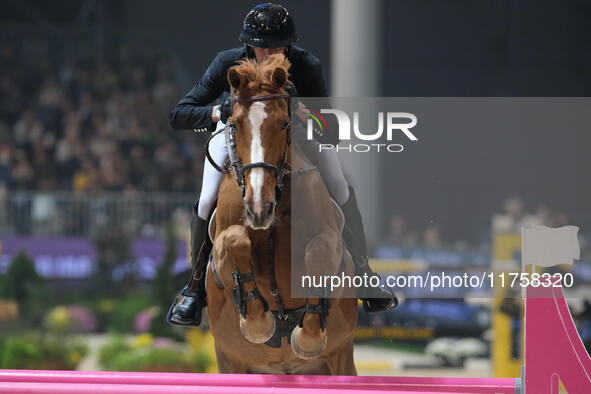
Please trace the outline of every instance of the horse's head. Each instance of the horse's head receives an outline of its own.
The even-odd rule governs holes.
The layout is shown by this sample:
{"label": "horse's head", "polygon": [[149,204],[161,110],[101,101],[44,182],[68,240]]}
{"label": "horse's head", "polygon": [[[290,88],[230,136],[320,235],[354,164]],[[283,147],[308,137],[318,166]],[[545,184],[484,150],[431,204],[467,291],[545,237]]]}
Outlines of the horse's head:
{"label": "horse's head", "polygon": [[240,159],[242,167],[241,175],[244,185],[243,200],[247,222],[253,229],[266,229],[273,223],[277,194],[281,187],[280,183],[285,165],[286,153],[289,147],[290,117],[288,96],[283,88],[288,80],[288,71],[290,64],[283,55],[274,55],[259,63],[247,59],[229,70],[228,75],[229,84],[235,91],[235,102],[232,114],[232,120],[235,130],[236,153]]}

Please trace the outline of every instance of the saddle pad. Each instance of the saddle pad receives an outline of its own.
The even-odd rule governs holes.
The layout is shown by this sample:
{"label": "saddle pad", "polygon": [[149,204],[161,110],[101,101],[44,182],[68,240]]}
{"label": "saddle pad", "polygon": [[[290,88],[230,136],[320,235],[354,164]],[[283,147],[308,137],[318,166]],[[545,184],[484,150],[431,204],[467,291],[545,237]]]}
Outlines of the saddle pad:
{"label": "saddle pad", "polygon": [[216,227],[216,221],[215,219],[217,211],[217,207],[215,207],[213,212],[211,216],[210,220],[208,224],[208,234],[212,243],[214,242],[215,233]]}

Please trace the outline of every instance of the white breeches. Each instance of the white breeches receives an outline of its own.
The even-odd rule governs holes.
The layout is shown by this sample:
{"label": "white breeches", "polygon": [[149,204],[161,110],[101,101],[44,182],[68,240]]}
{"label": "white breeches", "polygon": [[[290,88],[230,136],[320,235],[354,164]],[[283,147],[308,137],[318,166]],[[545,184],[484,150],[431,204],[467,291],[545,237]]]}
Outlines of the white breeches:
{"label": "white breeches", "polygon": [[[305,131],[296,129],[295,138],[306,155],[310,159],[313,164],[317,166],[330,193],[340,205],[344,204],[349,198],[349,194],[348,183],[344,176],[341,165],[335,150],[331,150],[319,152],[317,141],[308,141],[304,136]],[[222,180],[223,174],[217,171],[205,157],[204,171],[201,191],[198,208],[198,216],[203,219],[206,220],[216,200],[219,186]],[[228,153],[226,149],[224,133],[220,133],[210,140],[209,147],[209,152],[213,160],[221,167],[225,164],[228,159]],[[217,124],[216,131],[221,129],[226,126],[220,120]]]}
{"label": "white breeches", "polygon": [[[224,174],[221,173],[214,168],[206,157],[205,160],[202,184],[198,208],[198,216],[206,221],[217,198],[218,189]],[[228,153],[226,149],[224,133],[220,133],[211,139],[209,145],[209,154],[218,166],[223,167],[228,157]],[[216,131],[223,129],[225,126],[224,122],[218,121]]]}

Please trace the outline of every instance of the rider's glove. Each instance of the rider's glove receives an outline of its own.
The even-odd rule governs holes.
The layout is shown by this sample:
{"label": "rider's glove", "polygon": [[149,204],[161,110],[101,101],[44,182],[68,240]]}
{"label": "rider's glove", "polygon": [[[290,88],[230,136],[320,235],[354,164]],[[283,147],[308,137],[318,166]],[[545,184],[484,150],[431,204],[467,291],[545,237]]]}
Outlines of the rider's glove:
{"label": "rider's glove", "polygon": [[224,103],[220,105],[220,120],[224,123],[226,123],[228,118],[231,116],[232,112],[232,103],[230,97],[228,97],[224,102]]}
{"label": "rider's glove", "polygon": [[299,95],[295,86],[292,82],[289,82],[285,84],[283,88],[291,97],[296,97]]}

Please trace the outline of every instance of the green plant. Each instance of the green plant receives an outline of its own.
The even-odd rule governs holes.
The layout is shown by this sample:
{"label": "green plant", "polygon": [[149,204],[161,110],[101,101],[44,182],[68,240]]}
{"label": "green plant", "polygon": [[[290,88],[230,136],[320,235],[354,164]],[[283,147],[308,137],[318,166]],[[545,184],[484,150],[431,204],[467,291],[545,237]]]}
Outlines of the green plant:
{"label": "green plant", "polygon": [[110,365],[112,370],[119,371],[154,372],[204,372],[207,365],[207,358],[203,355],[193,355],[171,349],[136,348],[128,352],[122,353],[111,361]]}
{"label": "green plant", "polygon": [[42,348],[33,340],[32,342],[30,337],[12,337],[4,340],[1,349],[0,366],[3,368],[11,368],[34,369],[34,366],[38,363],[41,358]]}
{"label": "green plant", "polygon": [[175,348],[155,348],[151,346],[146,346],[132,347],[121,337],[114,337],[112,341],[100,349],[99,361],[104,370],[121,371],[150,372],[205,372],[210,362],[209,358],[205,353],[187,350],[188,351],[180,351]]}
{"label": "green plant", "polygon": [[157,270],[156,276],[153,282],[153,290],[152,294],[154,300],[159,307],[160,315],[152,320],[150,327],[150,332],[155,336],[163,336],[175,338],[180,338],[179,334],[169,325],[166,323],[164,314],[167,313],[168,309],[177,289],[175,289],[174,278],[171,271],[177,257],[177,241],[172,222],[168,224],[166,234],[166,250],[163,262],[160,265]]}
{"label": "green plant", "polygon": [[[122,226],[106,225],[98,230],[93,240],[97,253],[96,259],[97,269],[94,275],[93,282],[95,290],[98,294],[124,294],[127,289],[132,288],[135,283],[135,276],[133,255],[131,251],[131,238],[129,233],[124,230]],[[121,281],[114,281],[113,276],[117,269],[121,274]]]}
{"label": "green plant", "polygon": [[167,227],[166,236],[166,249],[163,261],[158,268],[153,283],[153,295],[154,299],[163,309],[168,307],[172,296],[176,290],[174,287],[174,279],[171,271],[177,257],[177,242],[172,223],[169,223]]}
{"label": "green plant", "polygon": [[75,369],[82,358],[86,355],[88,350],[86,346],[80,343],[75,343],[58,338],[46,336],[36,332],[27,333],[27,334],[8,337],[3,339],[0,345],[0,368],[23,369]]}
{"label": "green plant", "polygon": [[113,360],[115,360],[120,356],[130,351],[131,348],[123,337],[117,335],[112,337],[110,342],[100,348],[99,353],[99,362],[105,369],[110,370],[114,370],[113,364]]}
{"label": "green plant", "polygon": [[141,292],[141,291],[130,295],[123,299],[117,301],[113,310],[104,316],[108,321],[103,322],[105,329],[110,332],[123,333],[133,332],[133,321],[138,312],[150,307],[154,304],[151,295],[147,292]]}
{"label": "green plant", "polygon": [[17,302],[20,316],[24,323],[32,324],[39,322],[48,301],[48,292],[44,285],[44,281],[37,273],[32,259],[28,256],[24,250],[20,250],[18,254],[14,256],[9,267],[5,274],[0,277],[0,299],[11,299]]}
{"label": "green plant", "polygon": [[40,278],[36,272],[33,261],[29,258],[25,251],[21,250],[12,260],[0,284],[0,298],[14,299],[20,304],[25,303],[29,298],[33,285],[40,283]]}

